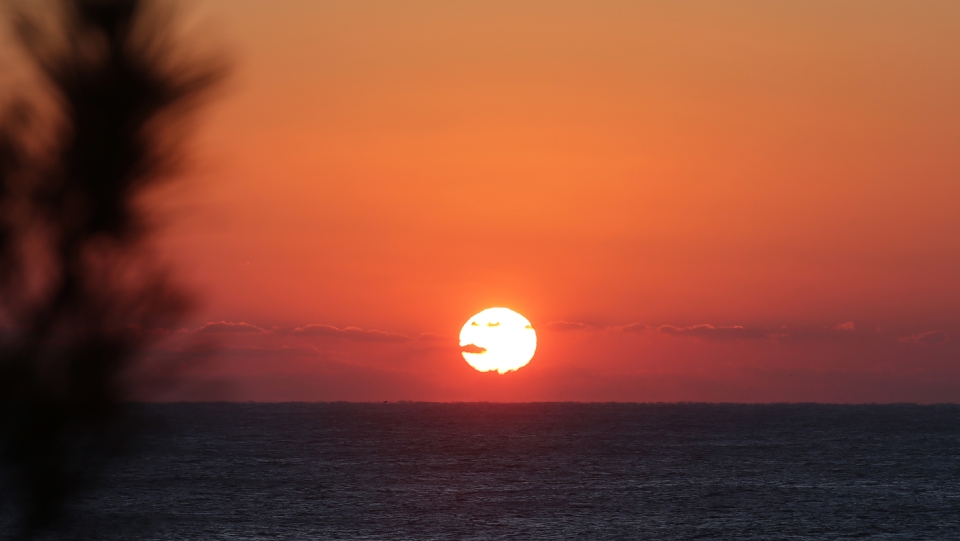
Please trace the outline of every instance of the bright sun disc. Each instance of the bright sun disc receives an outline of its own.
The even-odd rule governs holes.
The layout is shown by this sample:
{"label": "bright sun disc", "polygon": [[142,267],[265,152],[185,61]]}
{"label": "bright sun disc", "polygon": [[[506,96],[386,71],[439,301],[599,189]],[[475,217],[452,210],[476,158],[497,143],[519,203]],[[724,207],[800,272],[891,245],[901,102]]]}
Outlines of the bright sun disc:
{"label": "bright sun disc", "polygon": [[537,343],[536,333],[529,321],[518,313],[506,308],[489,308],[470,318],[460,331],[460,345],[463,349],[462,354],[467,363],[482,373],[495,370],[501,374],[518,369],[528,364],[535,352]]}

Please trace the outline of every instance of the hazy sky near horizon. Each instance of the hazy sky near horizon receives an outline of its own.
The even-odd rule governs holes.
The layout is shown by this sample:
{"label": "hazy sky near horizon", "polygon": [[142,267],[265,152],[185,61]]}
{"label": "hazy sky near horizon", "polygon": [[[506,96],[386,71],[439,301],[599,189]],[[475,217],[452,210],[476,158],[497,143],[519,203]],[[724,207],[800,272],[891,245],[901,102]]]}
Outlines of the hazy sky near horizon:
{"label": "hazy sky near horizon", "polygon": [[[234,60],[234,76],[197,126],[190,177],[162,197],[173,216],[161,246],[202,300],[201,310],[158,353],[199,361],[187,388],[165,398],[264,400],[324,400],[959,401],[960,392],[960,2],[679,1],[341,2],[205,0],[182,10],[197,44],[226,50]],[[469,316],[491,306],[507,306],[526,316],[538,331],[540,348],[528,367],[505,375],[475,373],[460,357],[456,333]]]}

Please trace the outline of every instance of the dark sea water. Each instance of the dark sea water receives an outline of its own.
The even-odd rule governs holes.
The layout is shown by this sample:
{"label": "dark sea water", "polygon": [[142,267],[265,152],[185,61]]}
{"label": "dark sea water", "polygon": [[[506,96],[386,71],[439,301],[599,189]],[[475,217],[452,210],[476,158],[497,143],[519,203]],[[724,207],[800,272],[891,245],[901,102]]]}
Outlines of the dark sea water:
{"label": "dark sea water", "polygon": [[220,539],[224,540],[299,539],[477,540],[496,539],[960,539],[960,406],[707,405],[703,404],[391,404],[187,404],[138,407],[146,435],[139,440],[137,456],[117,462],[104,486],[79,503],[80,520],[67,539]]}

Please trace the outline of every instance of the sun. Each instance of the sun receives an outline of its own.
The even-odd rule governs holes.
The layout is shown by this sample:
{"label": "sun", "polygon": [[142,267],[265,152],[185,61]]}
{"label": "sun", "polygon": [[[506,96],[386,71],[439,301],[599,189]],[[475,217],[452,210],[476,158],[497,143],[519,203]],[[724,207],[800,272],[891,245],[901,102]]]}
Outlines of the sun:
{"label": "sun", "polygon": [[518,369],[528,364],[535,352],[537,344],[536,333],[529,321],[518,313],[507,308],[497,307],[484,310],[470,318],[464,325],[460,333],[460,342],[463,357],[469,365],[481,372],[496,371],[501,374]]}

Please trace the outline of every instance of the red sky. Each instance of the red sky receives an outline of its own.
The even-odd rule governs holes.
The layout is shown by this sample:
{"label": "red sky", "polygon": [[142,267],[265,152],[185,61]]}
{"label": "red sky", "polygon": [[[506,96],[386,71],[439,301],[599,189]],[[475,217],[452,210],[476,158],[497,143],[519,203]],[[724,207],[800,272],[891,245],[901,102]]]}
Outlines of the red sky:
{"label": "red sky", "polygon": [[[158,355],[184,360],[188,384],[160,398],[259,400],[471,400],[949,402],[960,398],[960,2],[683,2],[445,2],[276,2],[209,0],[183,10],[193,38],[231,52],[236,69],[226,89],[197,127],[191,175],[161,198],[173,219],[161,238],[164,251],[203,302],[191,320],[158,346]],[[490,306],[508,306],[529,318],[538,332],[540,347],[530,366],[505,375],[475,373],[458,355],[457,332],[470,315]],[[295,331],[309,324],[361,331]]]}

